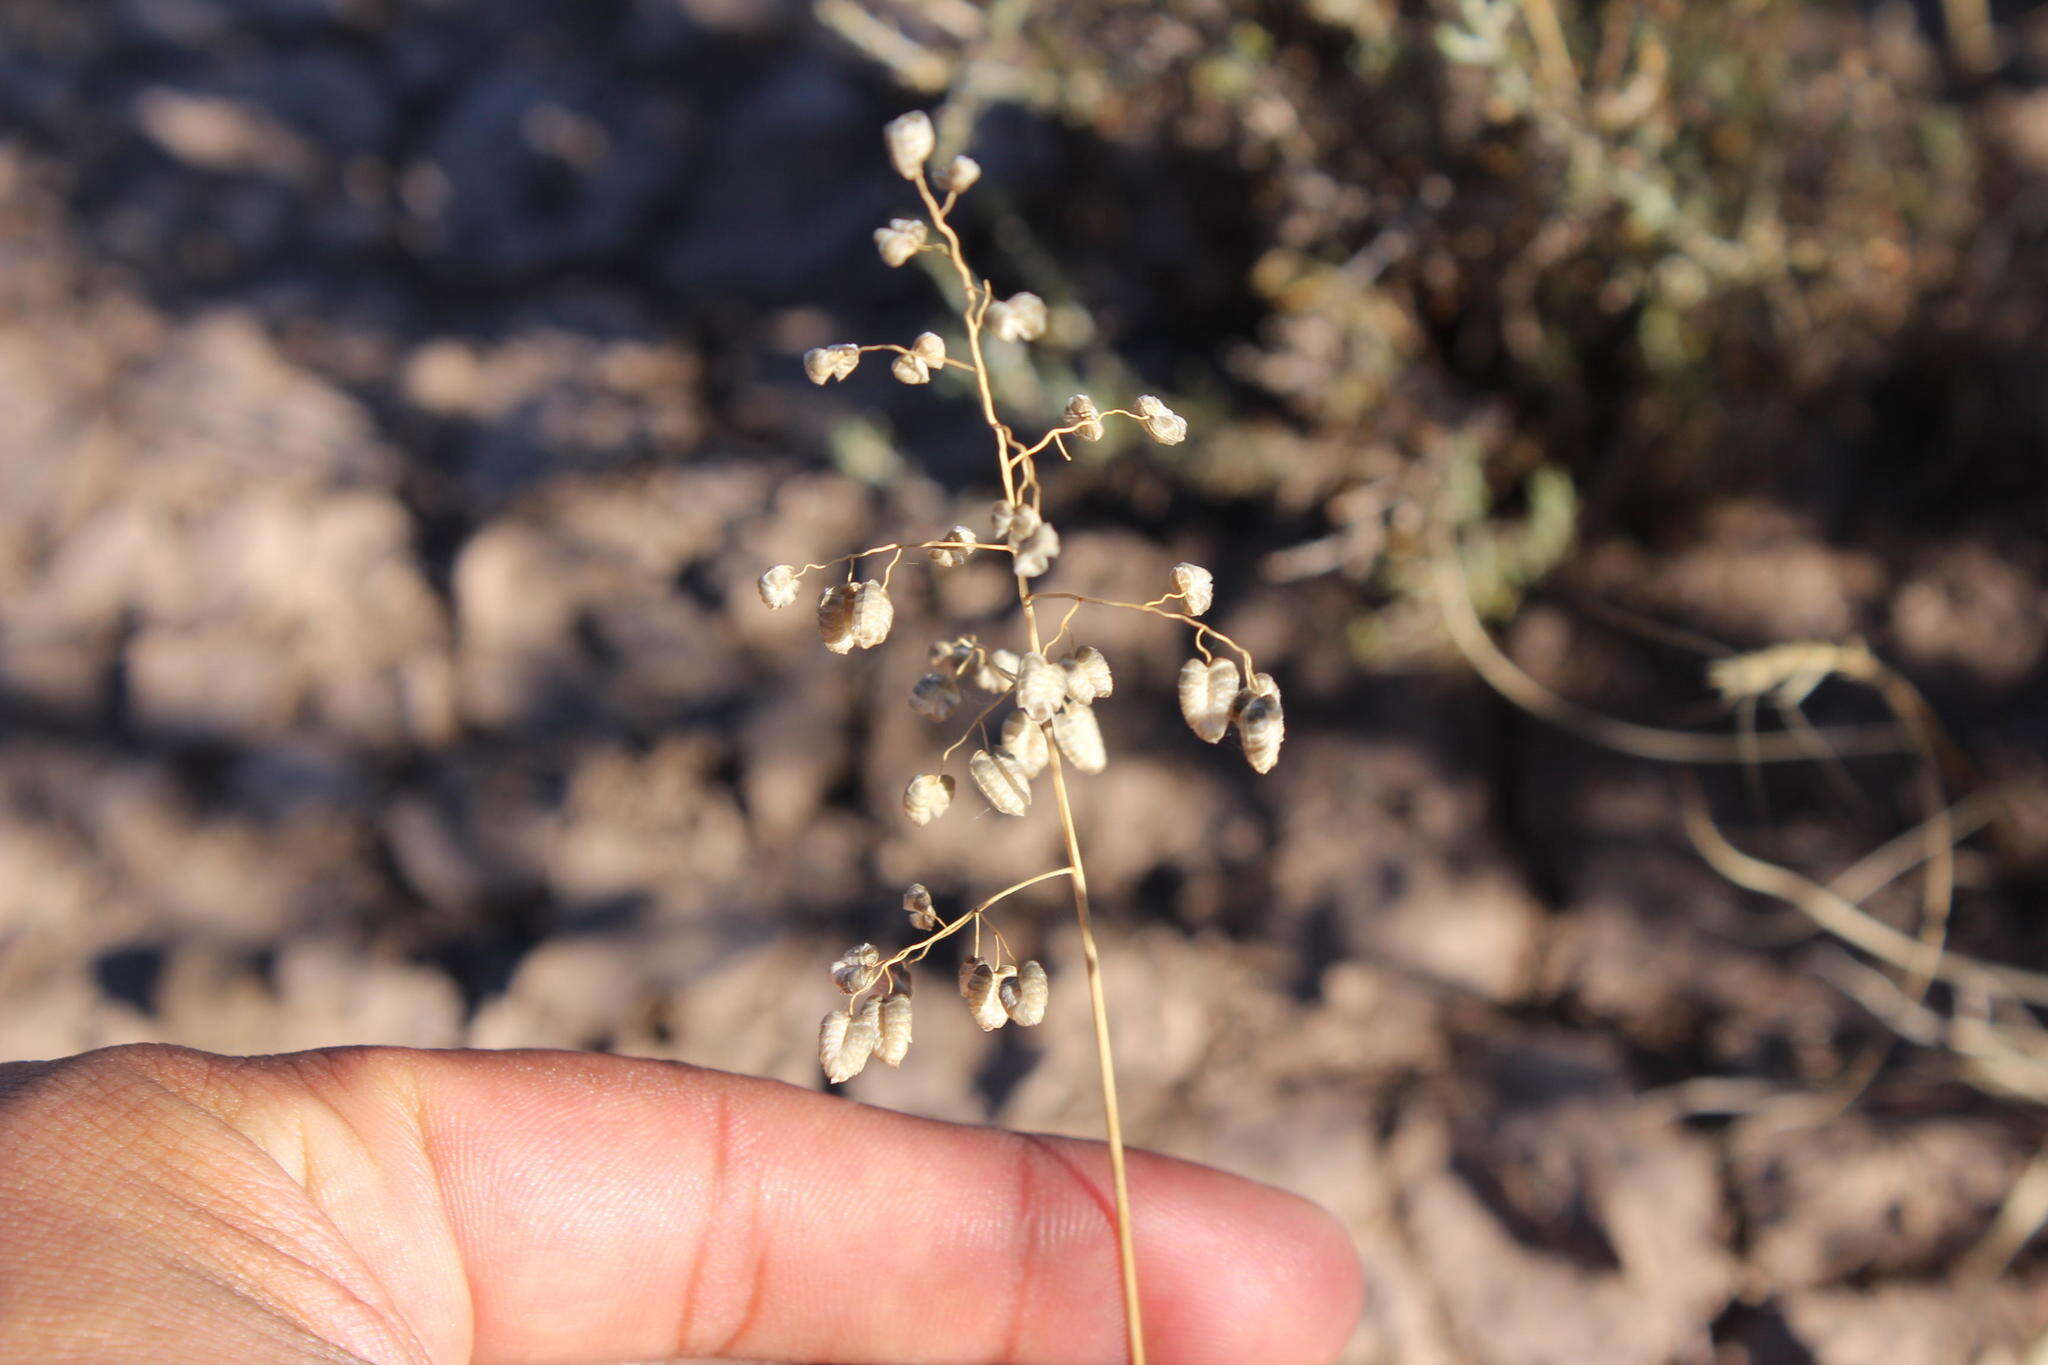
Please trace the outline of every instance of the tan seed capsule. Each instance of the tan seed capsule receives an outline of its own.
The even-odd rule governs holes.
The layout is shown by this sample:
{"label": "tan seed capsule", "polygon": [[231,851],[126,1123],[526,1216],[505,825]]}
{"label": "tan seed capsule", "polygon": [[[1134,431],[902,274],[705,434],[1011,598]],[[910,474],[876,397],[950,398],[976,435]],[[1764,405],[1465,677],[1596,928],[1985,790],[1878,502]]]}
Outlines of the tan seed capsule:
{"label": "tan seed capsule", "polygon": [[1248,692],[1237,713],[1236,718],[1245,755],[1251,767],[1260,774],[1268,772],[1275,766],[1284,737],[1284,715],[1277,689],[1269,693]]}
{"label": "tan seed capsule", "polygon": [[853,588],[846,584],[833,584],[825,589],[818,604],[817,619],[821,637],[828,650],[836,654],[846,654],[854,647],[855,639],[853,627]]}
{"label": "tan seed capsule", "polygon": [[1030,781],[1015,758],[1002,750],[992,754],[985,750],[977,750],[969,762],[969,771],[977,786],[995,810],[1005,815],[1022,816],[1027,812],[1031,801]]}
{"label": "tan seed capsule", "polygon": [[759,593],[763,602],[772,609],[779,609],[791,605],[798,595],[799,576],[793,565],[777,564],[761,575],[758,585]]}
{"label": "tan seed capsule", "polygon": [[964,193],[979,181],[982,172],[978,162],[966,155],[956,155],[938,175],[939,187],[955,195]]}
{"label": "tan seed capsule", "polygon": [[1232,704],[1238,690],[1238,669],[1232,661],[1220,658],[1206,664],[1199,659],[1190,659],[1183,666],[1179,676],[1177,692],[1182,714],[1196,735],[1207,743],[1218,743],[1227,732],[1231,720]]}
{"label": "tan seed capsule", "polygon": [[893,622],[893,606],[879,581],[869,580],[858,585],[852,596],[850,626],[855,644],[864,649],[871,649],[884,642]]}
{"label": "tan seed capsule", "polygon": [[990,507],[990,524],[995,538],[1008,543],[1012,526],[1019,510],[1018,505],[1008,500],[999,500]]}
{"label": "tan seed capsule", "polygon": [[928,648],[928,663],[935,670],[954,672],[959,665],[971,657],[973,647],[969,639],[935,640]]}
{"label": "tan seed capsule", "polygon": [[1049,524],[1040,524],[1032,534],[1016,547],[1013,568],[1017,576],[1024,578],[1035,578],[1047,572],[1060,551],[1060,541],[1057,531]]}
{"label": "tan seed capsule", "polygon": [[929,364],[920,357],[913,354],[899,354],[892,365],[892,374],[898,381],[907,385],[924,385],[930,382],[931,374]]}
{"label": "tan seed capsule", "polygon": [[881,953],[873,944],[861,943],[851,948],[832,964],[831,975],[834,984],[845,994],[854,995],[869,988],[880,976]]}
{"label": "tan seed capsule", "polygon": [[913,110],[890,121],[884,128],[885,144],[891,164],[900,176],[908,180],[916,179],[935,149],[935,131],[928,115],[922,110]]}
{"label": "tan seed capsule", "polygon": [[826,1065],[828,1081],[838,1084],[850,1079],[862,1070],[880,1042],[880,1002],[871,999],[862,1006],[845,1031],[834,1060]]}
{"label": "tan seed capsule", "polygon": [[1049,997],[1049,983],[1042,965],[1034,959],[1023,962],[1015,976],[1001,981],[998,987],[999,998],[1009,1019],[1023,1027],[1035,1026],[1043,1021]]}
{"label": "tan seed capsule", "polygon": [[1135,407],[1149,436],[1160,444],[1170,445],[1177,444],[1186,438],[1187,424],[1184,418],[1174,412],[1154,395],[1143,395],[1136,402]]}
{"label": "tan seed capsule", "polygon": [[1001,734],[1001,745],[1018,763],[1028,778],[1034,779],[1043,771],[1049,760],[1048,744],[1043,728],[1032,721],[1021,711],[1013,711],[1005,720]]}
{"label": "tan seed capsule", "polygon": [[914,884],[906,890],[903,899],[903,906],[913,928],[923,932],[938,928],[940,923],[929,890],[922,884]]}
{"label": "tan seed capsule", "polygon": [[1063,703],[1067,692],[1067,676],[1062,667],[1045,659],[1041,653],[1034,651],[1021,656],[1017,678],[1016,701],[1021,711],[1033,721],[1042,722],[1050,720]]}
{"label": "tan seed capsule", "polygon": [[1050,720],[1053,736],[1062,754],[1081,772],[1093,774],[1102,772],[1106,766],[1106,750],[1097,719],[1091,707],[1071,701]]}
{"label": "tan seed capsule", "polygon": [[976,966],[967,978],[963,993],[973,1019],[983,1031],[991,1031],[1002,1027],[1009,1020],[1001,996],[1001,988],[1016,972],[1016,968],[1007,966],[997,971],[984,962]]}
{"label": "tan seed capsule", "polygon": [[836,372],[837,363],[828,347],[809,348],[803,355],[803,364],[807,378],[815,385],[821,386],[840,376]]}
{"label": "tan seed capsule", "polygon": [[885,264],[891,268],[900,267],[911,259],[924,245],[927,239],[926,223],[918,219],[892,219],[887,226],[875,230],[873,236],[879,255]]}
{"label": "tan seed capsule", "polygon": [[950,806],[955,788],[954,778],[943,774],[920,774],[912,779],[906,787],[903,799],[903,808],[907,817],[915,824],[924,826],[946,813]]}
{"label": "tan seed capsule", "polygon": [[958,970],[958,987],[962,996],[972,1004],[971,985],[979,968],[985,965],[985,960],[978,956],[969,956],[963,959]]}
{"label": "tan seed capsule", "polygon": [[1008,692],[1014,684],[1020,664],[1018,656],[1012,651],[1005,649],[996,649],[988,653],[983,664],[977,671],[974,684],[982,690],[998,695]]}
{"label": "tan seed capsule", "polygon": [[1203,616],[1213,603],[1213,577],[1209,570],[1199,565],[1183,562],[1173,567],[1172,578],[1176,592],[1185,599],[1188,613],[1194,616]]}
{"label": "tan seed capsule", "polygon": [[1067,671],[1069,696],[1074,700],[1088,705],[1112,695],[1114,690],[1114,678],[1106,659],[1095,646],[1084,646],[1061,661]]}
{"label": "tan seed capsule", "polygon": [[881,1003],[879,1021],[879,1035],[873,1054],[876,1059],[891,1067],[899,1067],[905,1056],[912,1040],[912,999],[906,995],[893,995]]}
{"label": "tan seed capsule", "polygon": [[1027,503],[1016,505],[1009,517],[1004,535],[1007,543],[1014,547],[1021,546],[1037,533],[1042,524],[1042,516],[1037,508]]}
{"label": "tan seed capsule", "polygon": [[835,1074],[852,1019],[844,1010],[834,1010],[823,1017],[820,1027],[819,1054],[821,1069],[836,1083],[839,1078]]}
{"label": "tan seed capsule", "polygon": [[1092,442],[1101,440],[1104,435],[1104,427],[1100,417],[1100,409],[1088,394],[1075,394],[1070,399],[1064,413],[1065,425],[1077,428],[1076,433],[1080,438]]}
{"label": "tan seed capsule", "polygon": [[945,361],[947,353],[945,342],[938,334],[926,330],[913,340],[911,352],[931,366],[941,366]]}
{"label": "tan seed capsule", "polygon": [[910,706],[920,714],[934,721],[945,721],[953,712],[961,699],[958,687],[950,676],[934,672],[922,675],[914,686],[910,698]]}
{"label": "tan seed capsule", "polygon": [[998,301],[989,307],[985,319],[987,325],[999,339],[1014,342],[1033,342],[1045,334],[1050,315],[1043,300],[1035,294],[1027,291],[1021,291],[1006,300]]}
{"label": "tan seed capsule", "polygon": [[939,567],[955,567],[968,561],[974,554],[978,539],[973,530],[965,525],[956,525],[947,533],[945,540],[954,544],[933,547],[928,552],[932,561]]}

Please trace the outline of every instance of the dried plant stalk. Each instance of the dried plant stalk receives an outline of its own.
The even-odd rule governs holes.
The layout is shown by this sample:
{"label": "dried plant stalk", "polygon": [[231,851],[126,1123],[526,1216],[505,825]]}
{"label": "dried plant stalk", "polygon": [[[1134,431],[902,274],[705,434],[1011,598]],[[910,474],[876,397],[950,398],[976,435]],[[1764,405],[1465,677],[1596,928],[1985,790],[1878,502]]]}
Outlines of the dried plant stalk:
{"label": "dried plant stalk", "polygon": [[[944,917],[922,885],[905,894],[904,909],[920,940],[886,958],[870,945],[855,945],[832,968],[835,984],[852,998],[820,1024],[820,1061],[831,1082],[850,1080],[874,1056],[895,1067],[911,1044],[909,968],[951,935],[971,929],[974,950],[961,965],[959,987],[970,1016],[982,1030],[1039,1024],[1051,999],[1043,964],[1015,955],[989,912],[1003,900],[1054,876],[1070,879],[1096,1041],[1114,1193],[1120,1281],[1131,1360],[1145,1361],[1127,1174],[1108,1018],[1084,866],[1064,767],[1097,774],[1107,763],[1098,705],[1114,694],[1114,673],[1100,648],[1078,641],[1056,661],[1050,656],[1083,606],[1132,610],[1184,624],[1199,655],[1182,673],[1181,711],[1202,739],[1218,743],[1236,720],[1251,764],[1261,773],[1273,766],[1282,736],[1278,690],[1242,646],[1200,619],[1214,604],[1214,577],[1198,564],[1176,565],[1170,590],[1150,602],[1117,602],[1034,587],[1058,563],[1062,538],[1044,513],[1037,457],[1049,450],[1066,455],[1065,439],[1103,440],[1111,421],[1127,421],[1157,443],[1172,445],[1187,439],[1189,423],[1156,395],[1141,395],[1130,406],[1106,409],[1085,393],[1071,396],[1058,423],[1028,444],[998,413],[986,354],[989,343],[1028,344],[1046,335],[1053,316],[1044,299],[1027,290],[1001,296],[970,268],[949,214],[982,171],[970,157],[955,156],[934,181],[929,166],[936,140],[930,117],[917,111],[890,122],[883,134],[890,165],[915,188],[925,216],[893,218],[873,233],[878,255],[892,269],[934,251],[959,281],[965,354],[958,356],[938,332],[922,332],[909,345],[840,343],[811,349],[802,362],[814,384],[842,382],[857,372],[864,353],[885,352],[895,380],[924,387],[951,373],[966,373],[993,441],[1002,496],[988,513],[989,542],[964,523],[924,543],[879,545],[823,564],[777,564],[762,575],[758,590],[768,608],[793,604],[808,572],[844,569],[844,579],[824,587],[816,613],[825,647],[839,654],[883,645],[895,619],[887,583],[904,558],[943,572],[983,551],[1010,556],[1022,635],[1007,648],[967,635],[934,643],[908,697],[914,710],[938,723],[954,716],[965,683],[995,697],[929,771],[909,779],[901,804],[908,819],[921,826],[947,814],[956,786],[946,767],[980,735],[965,761],[968,774],[996,813],[1023,818],[1032,808],[1032,780],[1048,773],[1067,864],[1010,886],[957,917]],[[1036,606],[1050,597],[1073,602],[1049,642],[1041,632]],[[1015,704],[992,744],[983,725],[1006,696]],[[862,562],[887,555],[880,578],[860,578]],[[983,956],[984,929],[994,946]]]}

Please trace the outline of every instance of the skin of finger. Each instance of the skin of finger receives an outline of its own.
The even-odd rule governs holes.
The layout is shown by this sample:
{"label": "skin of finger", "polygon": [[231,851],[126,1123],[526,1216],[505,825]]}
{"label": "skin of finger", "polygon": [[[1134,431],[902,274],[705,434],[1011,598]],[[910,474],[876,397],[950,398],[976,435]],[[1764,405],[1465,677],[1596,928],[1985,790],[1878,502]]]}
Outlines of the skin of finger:
{"label": "skin of finger", "polygon": [[[371,1269],[429,1359],[548,1360],[735,1354],[809,1359],[1086,1360],[1122,1358],[1103,1154],[1093,1144],[1057,1143],[910,1119],[779,1085],[658,1063],[564,1053],[443,1054],[355,1049],[218,1065],[196,1099],[265,1153]],[[1356,1258],[1331,1221],[1293,1197],[1182,1163],[1138,1156],[1133,1165],[1152,1351],[1159,1361],[1332,1359],[1359,1304]]]}

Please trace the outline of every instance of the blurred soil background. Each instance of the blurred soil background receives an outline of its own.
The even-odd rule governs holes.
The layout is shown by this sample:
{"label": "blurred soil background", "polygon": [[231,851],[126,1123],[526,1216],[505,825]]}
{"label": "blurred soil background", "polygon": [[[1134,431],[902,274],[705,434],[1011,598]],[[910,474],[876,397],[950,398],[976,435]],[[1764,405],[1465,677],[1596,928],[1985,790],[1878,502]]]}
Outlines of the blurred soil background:
{"label": "blurred soil background", "polygon": [[[1170,695],[1185,641],[1160,622],[1082,618],[1118,670],[1107,773],[1080,786],[1132,1140],[1299,1189],[1349,1222],[1372,1280],[1355,1362],[2016,1362],[2048,1319],[2048,1256],[1991,1229],[2047,1138],[2038,1090],[1989,1083],[1941,1027],[1987,1007],[1941,986],[1865,1087],[1843,1086],[1893,1033],[1871,965],[1707,868],[1682,835],[1679,774],[1535,721],[1485,688],[1449,642],[1432,588],[1431,525],[1462,527],[1470,591],[1519,666],[1580,703],[1641,723],[1734,732],[1701,651],[1859,637],[1922,689],[1961,753],[1949,789],[2001,794],[1957,856],[1954,946],[2014,965],[2048,966],[2048,11],[2032,4],[1618,3],[1460,0],[975,4],[959,0],[6,0],[0,40],[0,1057],[38,1057],[142,1038],[241,1052],[357,1042],[618,1049],[820,1084],[814,1041],[831,958],[852,941],[902,942],[901,888],[921,879],[948,908],[1057,862],[1052,825],[957,809],[922,832],[896,813],[901,785],[943,741],[903,703],[930,637],[997,618],[1009,589],[995,566],[899,574],[897,631],[875,654],[827,656],[804,610],[769,614],[753,592],[760,571],[978,518],[989,497],[986,438],[956,387],[803,383],[799,353],[832,340],[905,340],[943,315],[929,281],[876,262],[868,233],[910,199],[880,154],[884,119],[923,106],[987,168],[962,213],[980,267],[1054,305],[1048,342],[1001,356],[1000,391],[1023,422],[1052,421],[1070,391],[1165,394],[1194,428],[1182,448],[1106,440],[1048,481],[1066,548],[1049,585],[1142,600],[1185,558],[1216,569],[1219,617],[1288,689],[1290,741],[1270,779],[1188,736]],[[1050,887],[1004,921],[1055,973],[1047,1025],[986,1036],[928,1001],[908,1064],[849,1086],[857,1099],[954,1119],[1096,1134],[1093,1052],[1069,913]],[[1918,820],[1906,760],[1707,773],[1709,800],[1737,843],[1824,881]],[[1868,695],[1835,681],[1807,701],[1817,725],[1881,720]],[[1918,885],[1908,873],[1866,907],[1911,933]]]}

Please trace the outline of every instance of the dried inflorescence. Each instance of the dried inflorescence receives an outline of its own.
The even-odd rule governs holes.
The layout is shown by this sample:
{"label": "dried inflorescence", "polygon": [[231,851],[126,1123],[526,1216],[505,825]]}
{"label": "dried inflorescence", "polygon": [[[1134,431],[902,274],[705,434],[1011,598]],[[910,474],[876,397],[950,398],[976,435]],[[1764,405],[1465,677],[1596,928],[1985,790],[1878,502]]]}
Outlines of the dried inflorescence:
{"label": "dried inflorescence", "polygon": [[[1025,289],[1002,296],[969,269],[949,217],[960,196],[980,180],[979,164],[962,154],[934,173],[937,136],[929,116],[911,112],[887,125],[884,140],[891,166],[915,187],[922,211],[892,218],[873,234],[884,264],[897,268],[927,252],[942,254],[962,284],[964,353],[935,331],[923,331],[908,345],[835,343],[805,353],[804,373],[816,384],[846,380],[868,352],[887,353],[895,380],[924,387],[957,372],[974,384],[998,447],[1002,496],[990,506],[985,533],[965,521],[922,543],[881,545],[822,565],[775,564],[759,580],[761,600],[775,609],[794,604],[809,572],[832,573],[817,599],[818,630],[828,650],[843,654],[884,644],[895,618],[890,579],[907,557],[938,572],[956,569],[984,551],[1007,558],[1019,595],[1021,637],[1005,647],[971,633],[933,642],[907,693],[910,707],[933,724],[953,723],[971,689],[989,697],[931,769],[909,778],[902,797],[904,814],[920,827],[948,814],[958,787],[950,767],[960,762],[992,812],[1022,818],[1033,809],[1033,784],[1051,773],[1063,826],[1069,817],[1062,766],[1086,775],[1102,772],[1108,762],[1102,707],[1115,693],[1115,675],[1101,648],[1071,637],[1075,614],[1087,606],[1134,610],[1185,624],[1198,654],[1182,669],[1181,711],[1200,738],[1217,743],[1235,726],[1254,769],[1271,769],[1284,733],[1278,690],[1242,647],[1203,620],[1214,604],[1214,577],[1198,564],[1175,565],[1170,588],[1150,602],[1114,602],[1037,587],[1061,554],[1060,534],[1045,516],[1037,461],[1049,451],[1067,455],[1066,440],[1106,440],[1111,422],[1127,422],[1161,445],[1182,443],[1189,423],[1156,395],[1140,395],[1127,407],[1106,407],[1084,392],[1071,395],[1057,423],[1028,444],[997,417],[985,351],[990,344],[1026,345],[1046,336],[1054,318],[1043,298]],[[974,942],[959,981],[970,1014],[983,1029],[1040,1022],[1047,1006],[1047,978],[1041,964],[1014,956],[989,914],[994,905],[1035,881],[1081,874],[1078,864],[1042,874],[949,921],[920,884],[904,895],[904,910],[918,941],[891,955],[861,943],[833,964],[833,980],[851,998],[821,1024],[821,1063],[835,1084],[857,1074],[871,1056],[900,1063],[910,1042],[909,968],[947,936],[968,931]],[[1041,636],[1036,606],[1052,599],[1072,604],[1049,642]],[[863,562],[883,560],[879,575],[862,577]],[[982,957],[984,930],[994,937],[993,953]]]}

